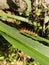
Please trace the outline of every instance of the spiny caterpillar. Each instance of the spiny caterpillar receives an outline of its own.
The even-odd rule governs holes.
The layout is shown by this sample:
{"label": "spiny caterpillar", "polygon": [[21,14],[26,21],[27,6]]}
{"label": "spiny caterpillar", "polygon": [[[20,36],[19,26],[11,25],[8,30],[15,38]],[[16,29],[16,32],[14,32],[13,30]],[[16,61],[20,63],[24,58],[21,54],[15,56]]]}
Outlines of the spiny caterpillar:
{"label": "spiny caterpillar", "polygon": [[23,34],[24,33],[34,36],[38,36],[38,34],[33,30],[32,26],[28,24],[23,22],[20,26],[19,28],[19,32]]}
{"label": "spiny caterpillar", "polygon": [[23,29],[19,29],[20,33],[24,33],[34,36],[38,36],[38,34],[32,31],[25,28],[21,28]]}

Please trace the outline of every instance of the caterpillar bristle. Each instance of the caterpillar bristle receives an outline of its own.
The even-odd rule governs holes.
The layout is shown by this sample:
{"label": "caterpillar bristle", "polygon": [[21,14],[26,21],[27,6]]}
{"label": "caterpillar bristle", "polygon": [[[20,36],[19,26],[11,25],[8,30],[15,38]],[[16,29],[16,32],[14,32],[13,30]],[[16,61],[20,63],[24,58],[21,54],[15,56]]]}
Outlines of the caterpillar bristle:
{"label": "caterpillar bristle", "polygon": [[32,36],[37,36],[38,34],[34,32],[36,31],[34,31],[32,26],[28,24],[23,22],[19,27],[19,32],[23,34],[24,33],[28,34]]}
{"label": "caterpillar bristle", "polygon": [[20,33],[24,33],[34,36],[38,36],[38,34],[30,30],[26,29],[22,29],[24,28],[20,29],[19,28]]}

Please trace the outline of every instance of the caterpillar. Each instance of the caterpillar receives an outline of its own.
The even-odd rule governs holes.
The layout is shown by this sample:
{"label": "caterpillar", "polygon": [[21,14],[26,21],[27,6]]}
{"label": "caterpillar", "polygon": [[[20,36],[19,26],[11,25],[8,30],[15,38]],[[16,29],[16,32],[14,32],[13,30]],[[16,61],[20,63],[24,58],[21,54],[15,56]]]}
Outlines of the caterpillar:
{"label": "caterpillar", "polygon": [[24,33],[34,36],[38,36],[38,34],[32,31],[25,28],[21,28],[20,30],[19,28],[20,33]]}
{"label": "caterpillar", "polygon": [[32,26],[28,24],[23,22],[21,25],[20,23],[19,30],[20,33],[25,33],[30,35],[33,36],[38,36],[38,34],[34,31]]}

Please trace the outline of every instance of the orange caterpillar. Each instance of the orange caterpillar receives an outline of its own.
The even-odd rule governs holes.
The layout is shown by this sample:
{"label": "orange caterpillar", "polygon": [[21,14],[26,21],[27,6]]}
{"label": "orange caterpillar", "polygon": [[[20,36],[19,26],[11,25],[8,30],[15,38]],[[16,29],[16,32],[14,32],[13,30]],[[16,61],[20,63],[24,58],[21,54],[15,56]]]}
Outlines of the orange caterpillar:
{"label": "orange caterpillar", "polygon": [[30,30],[25,29],[21,28],[20,30],[19,28],[20,33],[24,33],[34,36],[38,36],[38,34]]}
{"label": "orange caterpillar", "polygon": [[33,28],[28,24],[26,23],[24,23],[20,25],[19,29],[20,33],[24,33],[34,36],[38,36],[38,34],[34,32],[33,33]]}

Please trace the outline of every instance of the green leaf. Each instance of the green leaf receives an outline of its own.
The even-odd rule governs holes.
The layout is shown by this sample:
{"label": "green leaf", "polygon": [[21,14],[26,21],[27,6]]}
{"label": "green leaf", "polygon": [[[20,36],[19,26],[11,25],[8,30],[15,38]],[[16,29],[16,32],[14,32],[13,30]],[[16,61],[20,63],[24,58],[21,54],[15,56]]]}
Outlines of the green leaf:
{"label": "green leaf", "polygon": [[[29,38],[20,34],[17,29],[14,28],[7,25],[1,22],[0,22],[0,31],[1,33],[0,33],[4,38],[11,43],[11,44],[15,46],[15,48],[18,48],[24,51],[26,53],[37,60],[37,61],[39,61],[42,65],[49,65],[49,47],[45,46],[37,41],[35,41],[30,38]],[[2,31],[2,32],[1,32]],[[4,33],[3,33],[4,32]]]}
{"label": "green leaf", "polygon": [[44,23],[45,24],[49,22],[49,16],[45,16]]}
{"label": "green leaf", "polygon": [[45,30],[48,29],[49,29],[49,25],[48,25]]}
{"label": "green leaf", "polygon": [[19,16],[12,15],[8,14],[4,14],[0,13],[0,16],[3,17],[8,17],[16,19],[21,21],[24,22],[31,24],[32,24],[31,20],[30,20],[27,18],[26,18]]}
{"label": "green leaf", "polygon": [[41,65],[49,65],[49,58],[44,55],[33,48],[30,48],[32,47],[25,45],[27,44],[22,44],[20,41],[13,38],[4,33],[2,33],[2,36],[9,42],[13,45],[14,45],[14,47],[19,49],[23,51],[25,51],[23,52],[29,55],[33,58],[41,63]]}
{"label": "green leaf", "polygon": [[40,16],[41,14],[41,9],[38,9],[36,13],[37,16]]}
{"label": "green leaf", "polygon": [[23,34],[30,38],[40,42],[44,42],[49,45],[49,40],[44,38],[37,35],[38,36],[34,36],[24,33]]}
{"label": "green leaf", "polygon": [[26,1],[28,8],[27,6],[26,14],[28,17],[31,11],[31,1],[29,0],[25,0],[25,3]]}

